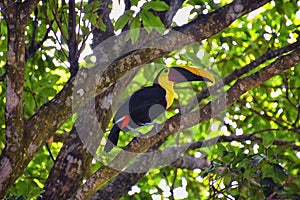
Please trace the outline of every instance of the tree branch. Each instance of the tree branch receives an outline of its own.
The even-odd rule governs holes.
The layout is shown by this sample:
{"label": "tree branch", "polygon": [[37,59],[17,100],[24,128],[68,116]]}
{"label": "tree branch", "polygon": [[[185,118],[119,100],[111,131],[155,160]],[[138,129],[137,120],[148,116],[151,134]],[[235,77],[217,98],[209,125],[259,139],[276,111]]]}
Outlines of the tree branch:
{"label": "tree branch", "polygon": [[[108,38],[113,36],[114,34],[114,28],[109,16],[109,15],[111,11],[110,4],[111,6],[112,2],[111,0],[103,0],[101,3],[100,9],[98,10],[98,14],[99,16],[103,16],[102,19],[105,25],[106,25],[106,29],[107,30],[103,31],[99,29],[95,29],[95,28],[92,30],[93,34],[93,42],[92,47],[94,48],[102,42]],[[94,3],[92,2],[94,1],[90,0],[90,3]]]}
{"label": "tree branch", "polygon": [[[24,9],[23,4],[24,3],[12,1],[1,1],[0,5],[2,13],[6,22],[8,30],[8,39],[6,73],[6,104],[5,109],[6,131],[6,142],[5,147],[0,157],[0,189],[1,187],[0,198],[4,196],[9,188],[23,171],[19,166],[23,166],[22,159],[24,155],[20,152],[24,151],[25,146],[22,142],[27,139],[24,133],[24,120],[23,97],[25,77],[25,33],[28,16],[29,16],[36,6],[37,1],[29,1],[28,8]],[[16,3],[12,6],[13,2]]]}
{"label": "tree branch", "polygon": [[202,169],[209,166],[211,162],[206,159],[202,158],[196,158],[192,156],[186,155],[188,156],[182,156],[172,163],[170,165],[171,167],[185,169],[193,170],[196,169]]}
{"label": "tree branch", "polygon": [[163,23],[164,23],[166,27],[170,27],[173,21],[173,19],[179,9],[181,8],[184,1],[185,0],[171,0],[169,4],[170,8],[166,12],[163,19]]}
{"label": "tree branch", "polygon": [[43,43],[48,39],[50,31],[51,31],[53,22],[52,20],[49,24],[49,27],[48,27],[44,36],[42,40],[37,43],[36,44],[33,36],[31,40],[35,42],[31,42],[31,44],[29,48],[27,49],[26,53],[26,57],[25,59],[26,61],[34,55],[37,51],[38,50],[42,47]]}
{"label": "tree branch", "polygon": [[23,2],[22,5],[22,12],[26,15],[27,19],[34,10],[38,4],[39,2],[39,0],[27,0]]}
{"label": "tree branch", "polygon": [[[188,149],[189,150],[194,150],[199,148],[208,147],[213,145],[217,142],[230,142],[234,141],[243,142],[247,140],[252,140],[250,141],[255,142],[262,143],[263,138],[252,134],[245,134],[243,135],[239,135],[223,136],[219,136],[211,139],[205,140],[200,141],[191,143]],[[286,141],[277,139],[275,139],[273,143],[273,145],[282,146],[288,146],[293,150],[299,151],[300,150],[300,146],[296,145],[295,142],[290,141]]]}
{"label": "tree branch", "polygon": [[[123,172],[118,175],[112,182],[108,184],[105,188],[98,191],[90,198],[91,200],[102,199],[112,200],[119,199],[130,190],[132,186],[136,184],[147,172],[135,173],[123,171]],[[190,156],[182,156],[172,163],[170,165],[171,167],[194,170],[195,169],[202,169],[209,166],[210,162],[207,160],[203,158],[197,158]]]}
{"label": "tree branch", "polygon": [[68,60],[70,64],[70,71],[72,78],[78,72],[79,66],[78,61],[79,57],[78,46],[78,42],[76,36],[76,16],[77,16],[75,8],[75,0],[69,0],[69,12],[68,17],[69,15],[68,24],[68,38],[67,42],[69,51],[68,58]]}

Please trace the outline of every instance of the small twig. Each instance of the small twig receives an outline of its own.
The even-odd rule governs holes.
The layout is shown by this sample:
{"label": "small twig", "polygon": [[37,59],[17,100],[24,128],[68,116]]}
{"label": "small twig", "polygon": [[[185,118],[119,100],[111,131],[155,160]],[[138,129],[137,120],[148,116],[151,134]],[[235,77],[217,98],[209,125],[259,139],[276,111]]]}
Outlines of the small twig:
{"label": "small twig", "polygon": [[171,185],[170,189],[171,195],[171,200],[174,200],[175,199],[174,196],[175,180],[176,182],[178,172],[178,168],[175,168],[174,173],[174,174]]}
{"label": "small twig", "polygon": [[58,26],[61,31],[62,36],[65,40],[66,42],[66,38],[61,29],[61,28],[60,24],[61,25],[58,21],[54,12],[52,11],[53,16],[54,14],[54,20],[50,21],[48,17],[47,12],[46,13],[47,8],[45,8],[45,4],[43,2],[43,6],[42,6],[44,14],[46,20],[48,25],[49,25],[49,33],[51,29],[52,30],[54,34],[54,36],[59,45],[60,45],[61,49],[62,52],[65,57],[67,58],[67,56],[66,52],[65,52],[62,44],[57,35],[55,29],[54,31],[52,24],[53,26],[54,21],[56,22]]}
{"label": "small twig", "polygon": [[55,162],[55,160],[50,148],[47,142],[45,145],[50,157],[53,162]]}
{"label": "small twig", "polygon": [[[226,136],[218,136],[210,139],[198,141],[196,142],[190,143],[188,150],[193,150],[204,147],[208,147],[213,145],[217,143],[224,142],[230,142],[234,141],[243,142],[247,140],[249,140],[261,143],[263,140],[263,138],[261,137],[255,136],[252,134],[245,134],[243,135],[235,136],[237,135]],[[290,146],[290,149],[298,151],[300,151],[300,146],[296,145],[295,142],[287,141],[276,139],[275,139],[273,143],[273,145],[284,146]]]}
{"label": "small twig", "polygon": [[38,23],[38,9],[36,6],[34,13],[33,29],[33,33],[31,38],[30,47],[36,46],[35,45],[35,40],[37,31]]}
{"label": "small twig", "polygon": [[48,27],[44,36],[42,40],[34,45],[32,43],[31,45],[28,49],[28,51],[26,53],[26,61],[34,55],[37,50],[41,48],[44,42],[49,38],[49,34],[52,29],[53,20],[52,20],[49,25],[49,27]]}
{"label": "small twig", "polygon": [[294,104],[290,98],[289,94],[290,90],[290,87],[288,78],[285,76],[283,77],[284,83],[286,87],[285,90],[286,88],[285,95],[287,100],[291,105],[297,109],[298,109],[296,104]]}

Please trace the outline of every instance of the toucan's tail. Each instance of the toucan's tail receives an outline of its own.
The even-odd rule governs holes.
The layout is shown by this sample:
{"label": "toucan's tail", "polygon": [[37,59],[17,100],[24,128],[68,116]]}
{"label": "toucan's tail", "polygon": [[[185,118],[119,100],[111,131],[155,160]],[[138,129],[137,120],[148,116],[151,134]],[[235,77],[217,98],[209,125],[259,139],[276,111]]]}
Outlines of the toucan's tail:
{"label": "toucan's tail", "polygon": [[118,141],[120,130],[119,126],[116,124],[114,124],[109,134],[107,143],[106,144],[104,148],[104,151],[107,153],[111,151],[114,146],[116,146]]}

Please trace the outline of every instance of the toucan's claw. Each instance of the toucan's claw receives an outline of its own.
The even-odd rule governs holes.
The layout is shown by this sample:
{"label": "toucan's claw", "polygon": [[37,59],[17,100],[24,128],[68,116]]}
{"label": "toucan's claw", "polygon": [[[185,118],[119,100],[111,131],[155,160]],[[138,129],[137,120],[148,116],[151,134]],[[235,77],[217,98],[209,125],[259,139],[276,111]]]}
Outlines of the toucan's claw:
{"label": "toucan's claw", "polygon": [[154,123],[154,129],[156,133],[159,132],[158,127],[159,124],[158,123]]}
{"label": "toucan's claw", "polygon": [[153,124],[153,128],[155,131],[156,132],[160,131],[158,129],[159,124],[156,122],[150,122],[148,123],[144,123],[143,126],[152,126]]}
{"label": "toucan's claw", "polygon": [[136,129],[128,126],[127,128],[131,131],[135,132],[137,135],[142,136],[143,134]]}

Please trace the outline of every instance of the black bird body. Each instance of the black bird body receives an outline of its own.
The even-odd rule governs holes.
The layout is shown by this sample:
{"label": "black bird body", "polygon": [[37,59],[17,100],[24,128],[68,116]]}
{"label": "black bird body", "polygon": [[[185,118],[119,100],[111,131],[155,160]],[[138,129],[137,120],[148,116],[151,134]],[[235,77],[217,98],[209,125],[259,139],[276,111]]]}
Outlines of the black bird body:
{"label": "black bird body", "polygon": [[105,152],[108,152],[118,143],[119,133],[121,130],[125,132],[132,130],[151,122],[163,113],[172,105],[173,101],[177,96],[172,85],[176,83],[191,81],[209,81],[214,82],[213,78],[208,72],[196,68],[186,67],[173,67],[171,68],[162,70],[158,75],[154,81],[154,85],[142,88],[134,93],[122,104],[116,113],[113,120],[113,127],[110,132],[105,148],[104,147]]}
{"label": "black bird body", "polygon": [[[135,92],[120,108],[115,115],[114,119],[114,123],[118,124],[121,129],[126,132],[132,129],[135,129],[146,124],[151,122],[160,115],[166,110],[167,103],[165,98],[166,92],[160,85],[156,84],[152,86],[145,87]],[[123,118],[125,120],[119,120]]]}
{"label": "black bird body", "polygon": [[160,115],[165,112],[167,104],[166,97],[165,99],[166,92],[159,84],[155,84],[152,86],[145,87],[135,92],[130,98],[125,101],[116,113],[113,122],[113,128],[112,128],[108,138],[108,142],[105,147],[105,151],[108,152],[112,149],[114,145],[116,145],[119,137],[119,133],[121,130],[125,132],[132,130],[151,122]]}

